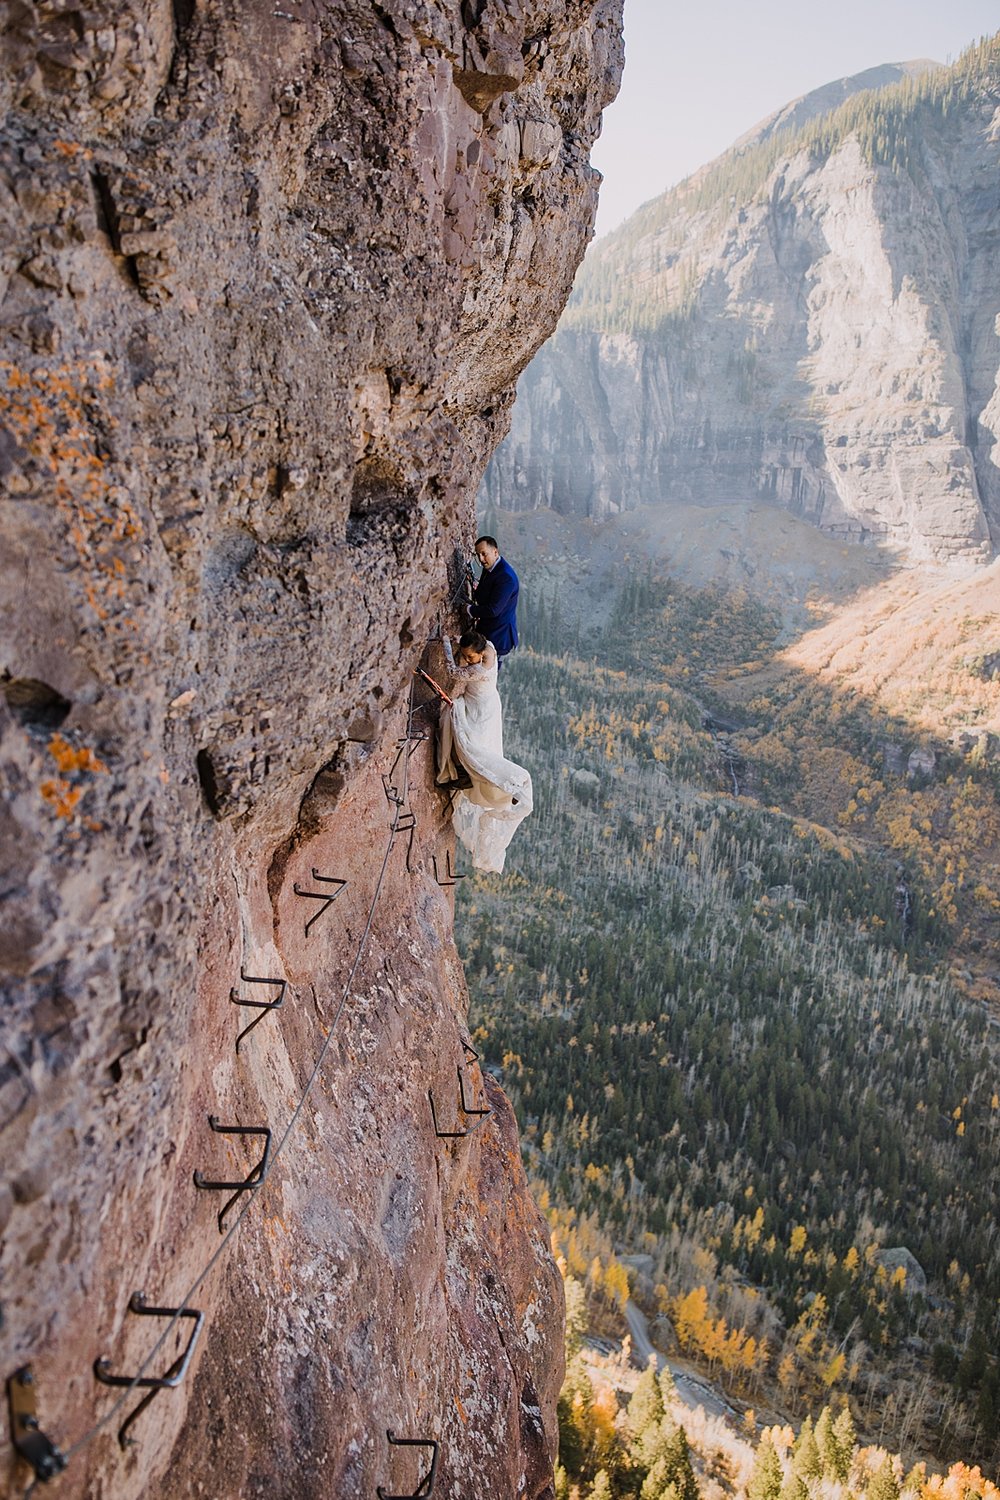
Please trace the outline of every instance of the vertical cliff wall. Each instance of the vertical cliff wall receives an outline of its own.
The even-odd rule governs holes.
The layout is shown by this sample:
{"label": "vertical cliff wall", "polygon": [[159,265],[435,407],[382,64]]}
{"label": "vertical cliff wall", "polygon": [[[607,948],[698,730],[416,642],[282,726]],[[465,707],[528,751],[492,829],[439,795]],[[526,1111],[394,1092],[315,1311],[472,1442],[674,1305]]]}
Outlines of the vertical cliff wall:
{"label": "vertical cliff wall", "polygon": [[766,497],[835,535],[882,541],[912,558],[988,562],[1000,537],[1000,334],[1000,173],[1000,41],[994,38],[952,69],[876,93],[866,92],[810,132],[793,130],[730,153],[674,192],[648,205],[589,254],[564,323],[521,382],[512,431],[489,469],[486,488],[490,502],[518,510],[549,505],[563,513],[600,516],[660,501],[747,502]]}
{"label": "vertical cliff wall", "polygon": [[[473,490],[507,418],[514,380],[554,324],[590,230],[597,192],[588,152],[621,72],[620,0],[327,0],[111,0],[15,4],[4,30],[0,415],[2,893],[0,1111],[4,1377],[30,1361],[42,1428],[71,1458],[53,1491],[68,1496],[349,1496],[412,1491],[433,1450],[390,1444],[386,1433],[440,1443],[435,1494],[541,1496],[549,1492],[561,1358],[559,1281],[525,1188],[511,1111],[466,1046],[464,981],[451,943],[450,827],[430,766],[433,710],[410,698],[411,672],[449,596],[448,559],[470,540]],[[100,1384],[93,1372],[162,1377],[182,1350],[193,1321],[145,1317],[129,1301],[139,1291],[157,1308],[193,1307],[205,1316],[185,1378],[118,1434],[143,1392]],[[235,1125],[271,1132],[264,1182],[216,1220],[231,1194],[193,1182],[240,1182],[262,1161],[267,1136],[225,1133]],[[5,1450],[7,1490],[19,1494],[26,1472]],[[234,1004],[283,999],[271,1012]]]}

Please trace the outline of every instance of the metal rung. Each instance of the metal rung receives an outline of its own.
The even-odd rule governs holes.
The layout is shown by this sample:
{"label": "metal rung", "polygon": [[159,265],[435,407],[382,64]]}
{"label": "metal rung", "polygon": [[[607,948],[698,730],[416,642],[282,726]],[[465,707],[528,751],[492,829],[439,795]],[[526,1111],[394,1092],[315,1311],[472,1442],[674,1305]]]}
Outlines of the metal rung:
{"label": "metal rung", "polygon": [[278,987],[278,998],[267,1002],[239,997],[236,986],[231,989],[230,997],[231,1003],[240,1006],[258,1009],[261,1013],[257,1016],[237,1036],[235,1046],[237,1053],[243,1039],[264,1019],[266,1012],[282,1008],[287,983],[285,979],[259,977],[247,975],[241,968],[240,977],[242,982],[248,984],[269,985]]}
{"label": "metal rung", "polygon": [[125,1448],[133,1440],[128,1437],[129,1429],[161,1389],[175,1388],[180,1384],[188,1370],[196,1342],[204,1322],[204,1314],[192,1308],[161,1308],[147,1306],[144,1292],[138,1291],[129,1299],[128,1310],[142,1316],[176,1319],[185,1318],[194,1321],[187,1346],[161,1377],[114,1375],[110,1373],[108,1357],[100,1357],[95,1361],[94,1372],[97,1379],[103,1383],[111,1386],[145,1388],[148,1392],[124,1421],[118,1435],[120,1447]]}
{"label": "metal rung", "polygon": [[390,1494],[378,1485],[376,1489],[377,1500],[425,1500],[432,1495],[435,1481],[439,1452],[439,1443],[435,1439],[397,1438],[390,1429],[386,1435],[391,1446],[409,1446],[430,1447],[432,1451],[431,1465],[427,1474],[420,1480],[416,1489],[405,1495]]}
{"label": "metal rung", "polygon": [[453,886],[463,879],[467,878],[465,874],[459,874],[452,868],[451,850],[447,848],[445,860],[445,878],[440,877],[436,857],[432,855],[432,862],[435,878],[439,886],[444,887]]}
{"label": "metal rung", "polygon": [[[447,1139],[465,1138],[480,1126],[484,1118],[492,1114],[492,1109],[488,1106],[480,1108],[473,1105],[467,1099],[464,1086],[464,1068],[460,1064],[457,1069],[459,1088],[459,1111],[466,1116],[477,1117],[477,1123],[467,1129],[447,1131],[439,1127],[433,1091],[428,1089],[428,1093],[435,1132],[438,1138]],[[471,1061],[478,1062],[479,1058],[478,1054],[469,1044],[462,1042],[463,1048]]]}
{"label": "metal rung", "polygon": [[[471,1105],[466,1101],[464,1086],[464,1068],[459,1064],[458,1071],[460,1098],[460,1107],[466,1115],[486,1117],[492,1113],[491,1107],[478,1108]],[[479,1062],[479,1054],[468,1044],[463,1042],[463,1048],[471,1061]]]}
{"label": "metal rung", "polygon": [[232,1191],[233,1195],[219,1212],[218,1225],[220,1233],[224,1232],[224,1218],[244,1192],[256,1190],[266,1181],[270,1165],[271,1131],[267,1126],[223,1126],[214,1115],[208,1115],[208,1124],[214,1132],[225,1135],[259,1135],[265,1138],[264,1149],[260,1160],[250,1171],[245,1179],[237,1181],[209,1180],[197,1169],[193,1175],[194,1184],[198,1189]]}
{"label": "metal rung", "polygon": [[392,826],[392,846],[401,834],[408,833],[408,839],[405,866],[408,873],[412,873],[410,862],[411,858],[416,821],[415,815],[411,812],[404,812],[398,814]]}
{"label": "metal rung", "polygon": [[346,880],[323,875],[314,867],[312,871],[312,877],[314,881],[327,883],[339,887],[332,893],[301,889],[296,881],[293,885],[293,892],[298,896],[321,901],[323,905],[305,924],[304,932],[307,937],[311,928],[323,915],[328,908],[337,898],[348,884]]}

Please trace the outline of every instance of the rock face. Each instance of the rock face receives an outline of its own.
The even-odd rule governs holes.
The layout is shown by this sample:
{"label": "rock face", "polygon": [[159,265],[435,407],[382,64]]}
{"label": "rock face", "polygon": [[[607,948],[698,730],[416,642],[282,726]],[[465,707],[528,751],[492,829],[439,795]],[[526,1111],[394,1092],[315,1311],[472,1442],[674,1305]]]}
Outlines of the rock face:
{"label": "rock face", "polygon": [[[863,130],[835,115],[826,139],[755,132],[749,154],[736,152],[648,207],[590,252],[560,331],[521,380],[512,430],[487,473],[487,500],[508,510],[541,507],[595,517],[662,501],[748,501],[765,497],[837,535],[886,542],[911,558],[989,560],[1000,533],[1000,173],[1000,46],[995,40],[969,89],[949,111],[912,103],[901,85],[884,114],[906,137],[907,160],[886,160],[860,143]],[[740,183],[752,160],[764,163],[755,181]]]}
{"label": "rock face", "polygon": [[[431,768],[433,710],[409,698],[412,669],[447,602],[453,549],[469,545],[475,484],[506,421],[516,376],[556,321],[592,223],[597,187],[587,153],[621,73],[620,0],[303,0],[233,7],[216,0],[46,0],[9,6],[4,30],[0,410],[2,898],[0,957],[5,1024],[0,1080],[3,1376],[31,1362],[41,1427],[71,1458],[61,1495],[343,1497],[414,1491],[434,1452],[386,1438],[437,1442],[436,1495],[548,1495],[561,1367],[561,1285],[521,1171],[516,1127],[505,1099],[465,1045],[466,990],[451,940],[450,823]],[[116,1437],[144,1392],[99,1384],[93,1372],[160,1377],[174,1366],[194,1322],[143,1316],[134,1292],[155,1308],[193,1307],[205,1315],[186,1376]],[[26,1476],[8,1447],[4,1460],[11,1493]],[[222,1211],[247,1174],[262,1184]]]}
{"label": "rock face", "polygon": [[901,1270],[904,1274],[904,1288],[908,1295],[922,1294],[926,1291],[927,1285],[926,1274],[917,1259],[907,1247],[896,1247],[876,1252],[875,1259],[891,1276]]}

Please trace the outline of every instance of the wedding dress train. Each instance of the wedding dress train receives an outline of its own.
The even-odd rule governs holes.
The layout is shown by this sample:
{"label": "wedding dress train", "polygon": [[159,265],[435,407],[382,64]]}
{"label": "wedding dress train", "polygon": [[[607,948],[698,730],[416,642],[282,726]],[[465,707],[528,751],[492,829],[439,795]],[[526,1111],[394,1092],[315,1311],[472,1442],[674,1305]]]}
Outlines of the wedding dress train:
{"label": "wedding dress train", "polygon": [[457,778],[459,766],[467,772],[472,785],[457,791],[453,805],[453,821],[458,838],[468,851],[475,869],[498,873],[503,869],[506,850],[520,822],[532,811],[531,777],[525,769],[503,756],[502,704],[497,689],[497,656],[494,646],[488,643],[481,664],[456,666],[450,642],[445,638],[443,647],[448,666],[449,692],[454,704],[442,708],[438,754],[438,782],[448,782]]}

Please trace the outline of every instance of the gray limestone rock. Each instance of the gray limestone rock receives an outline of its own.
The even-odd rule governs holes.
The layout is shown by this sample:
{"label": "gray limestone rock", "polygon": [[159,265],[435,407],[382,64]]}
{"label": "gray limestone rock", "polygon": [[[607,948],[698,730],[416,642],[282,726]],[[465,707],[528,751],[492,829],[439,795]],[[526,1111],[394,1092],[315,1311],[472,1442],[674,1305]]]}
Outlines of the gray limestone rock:
{"label": "gray limestone rock", "polygon": [[575,794],[583,801],[591,801],[596,795],[600,786],[600,778],[594,773],[582,768],[578,768],[571,771],[570,784]]}
{"label": "gray limestone rock", "polygon": [[549,507],[563,514],[597,518],[663,501],[747,503],[768,499],[837,537],[883,543],[907,558],[988,562],[1000,537],[1000,235],[997,86],[983,83],[940,123],[908,122],[913,170],[871,163],[851,133],[825,154],[790,148],[742,198],[735,187],[705,202],[711,168],[649,206],[591,249],[559,332],[521,378],[511,431],[486,473],[484,501],[509,510]]}
{"label": "gray limestone rock", "polygon": [[890,1276],[901,1268],[905,1274],[904,1288],[908,1295],[913,1295],[926,1292],[927,1280],[925,1272],[911,1251],[905,1247],[896,1247],[878,1251],[875,1257],[876,1263],[884,1267]]}
{"label": "gray limestone rock", "polygon": [[906,761],[906,773],[908,781],[925,781],[934,777],[937,761],[936,751],[926,748],[918,747],[911,751]]}

